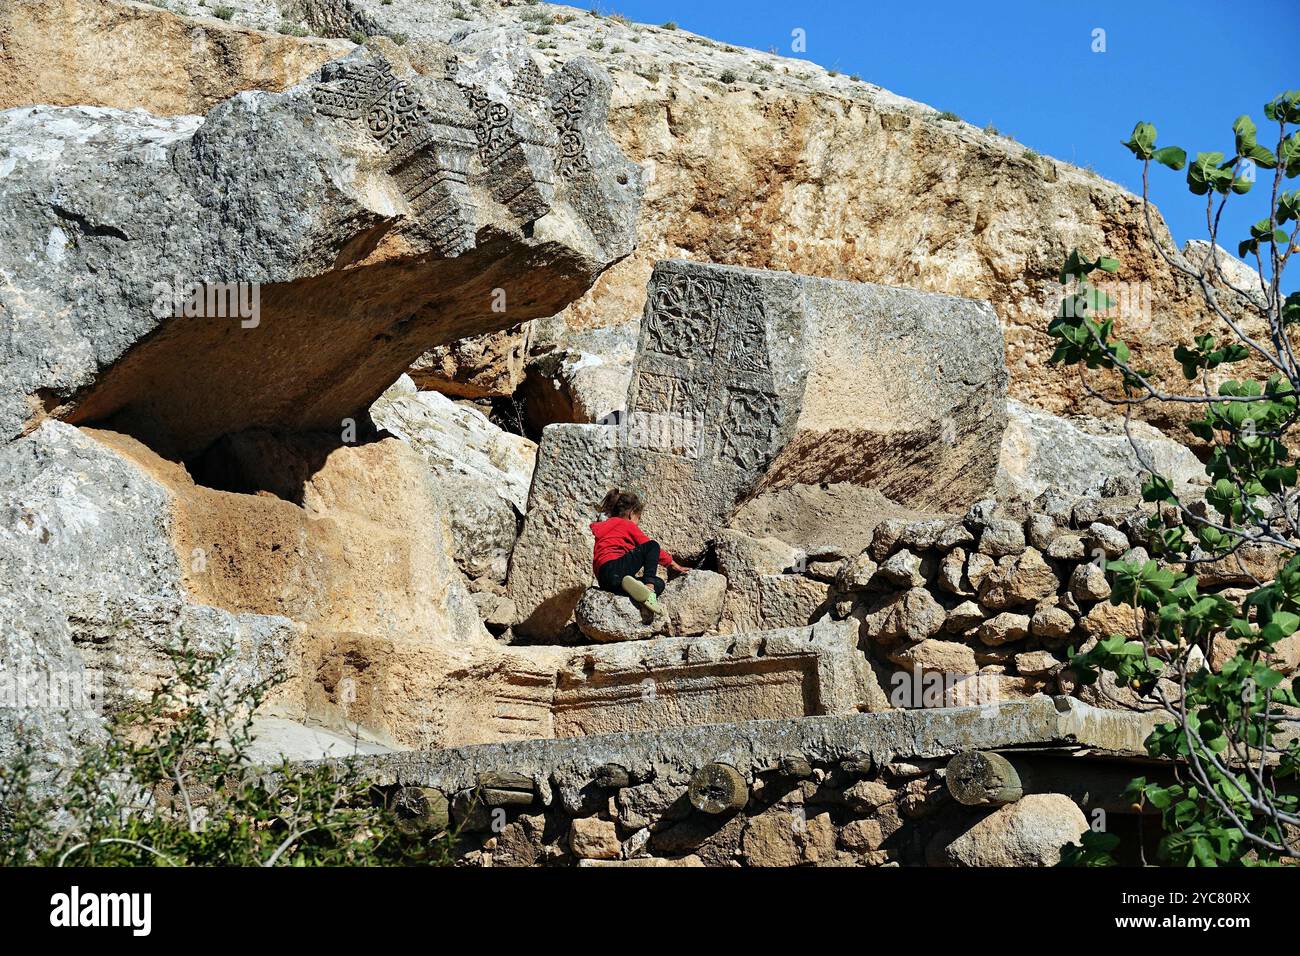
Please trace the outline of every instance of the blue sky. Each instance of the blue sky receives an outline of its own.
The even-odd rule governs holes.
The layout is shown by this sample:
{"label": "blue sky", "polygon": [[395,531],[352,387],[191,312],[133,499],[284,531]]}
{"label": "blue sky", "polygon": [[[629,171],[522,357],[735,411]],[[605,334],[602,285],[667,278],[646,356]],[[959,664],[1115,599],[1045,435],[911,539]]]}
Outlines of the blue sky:
{"label": "blue sky", "polygon": [[[813,3],[736,0],[600,0],[599,10],[656,25],[672,19],[682,28],[725,42],[802,57],[955,114],[981,127],[989,124],[1039,152],[1092,169],[1140,193],[1140,165],[1121,145],[1138,119],[1156,124],[1161,145],[1181,145],[1190,152],[1218,150],[1232,154],[1232,120],[1248,112],[1263,129],[1262,105],[1280,91],[1300,87],[1297,45],[1300,35],[1300,0],[1253,0],[1247,4],[1214,0],[1100,0],[996,0],[992,2],[841,0]],[[1154,169],[1152,194],[1179,242],[1205,235],[1203,201],[1187,193],[1183,173]],[[1236,211],[1231,200],[1219,240],[1233,251],[1248,225],[1265,215],[1266,192],[1250,192]],[[793,29],[806,30],[807,52],[791,52]],[[1092,52],[1095,29],[1105,30],[1105,52]]]}

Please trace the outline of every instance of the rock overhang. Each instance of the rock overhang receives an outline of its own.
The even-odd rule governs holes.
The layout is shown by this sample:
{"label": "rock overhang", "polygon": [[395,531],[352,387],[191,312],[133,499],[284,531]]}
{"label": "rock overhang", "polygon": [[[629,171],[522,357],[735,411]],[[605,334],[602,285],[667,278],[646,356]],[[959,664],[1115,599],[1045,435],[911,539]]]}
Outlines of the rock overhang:
{"label": "rock overhang", "polygon": [[0,433],[9,440],[52,415],[81,423],[123,415],[154,444],[186,457],[225,434],[252,427],[339,430],[344,419],[360,414],[427,347],[559,311],[634,246],[640,174],[607,138],[608,78],[588,61],[572,61],[545,78],[525,48],[458,51],[432,41],[403,47],[381,38],[333,62],[285,93],[242,93],[203,117],[154,118],[139,111],[37,108],[9,112],[0,128],[0,190],[10,262],[0,305],[13,326],[32,332],[15,348],[0,408]]}

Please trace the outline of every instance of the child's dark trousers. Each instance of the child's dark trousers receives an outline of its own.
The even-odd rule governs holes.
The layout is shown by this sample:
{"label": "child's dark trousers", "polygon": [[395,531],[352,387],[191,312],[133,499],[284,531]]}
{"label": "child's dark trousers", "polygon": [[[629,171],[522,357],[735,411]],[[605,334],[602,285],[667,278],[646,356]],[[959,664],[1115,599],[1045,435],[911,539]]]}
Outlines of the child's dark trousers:
{"label": "child's dark trousers", "polygon": [[657,542],[651,540],[635,547],[625,555],[609,560],[600,566],[597,577],[600,587],[604,590],[615,593],[624,593],[621,582],[624,576],[631,575],[653,588],[656,595],[662,594],[666,583],[656,574],[659,566],[660,548]]}

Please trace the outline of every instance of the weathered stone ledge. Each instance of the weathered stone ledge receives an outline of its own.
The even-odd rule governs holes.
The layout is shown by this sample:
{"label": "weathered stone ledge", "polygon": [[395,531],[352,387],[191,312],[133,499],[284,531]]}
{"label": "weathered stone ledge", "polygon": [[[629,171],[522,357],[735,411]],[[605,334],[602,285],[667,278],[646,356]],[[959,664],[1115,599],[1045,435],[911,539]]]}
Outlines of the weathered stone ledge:
{"label": "weathered stone ledge", "polygon": [[547,803],[552,785],[580,787],[594,778],[597,768],[616,763],[637,776],[658,765],[693,769],[715,761],[730,764],[746,775],[775,765],[784,755],[801,754],[813,761],[835,761],[853,753],[868,753],[878,765],[902,758],[941,758],[962,751],[1033,745],[1075,746],[1114,754],[1133,755],[1144,753],[1143,742],[1158,717],[1097,709],[1073,699],[1043,696],[997,706],[925,709],[668,728],[660,731],[476,745],[446,750],[396,753],[348,758],[379,785],[397,784],[430,787],[452,793],[476,787],[480,773],[505,771],[533,778]]}

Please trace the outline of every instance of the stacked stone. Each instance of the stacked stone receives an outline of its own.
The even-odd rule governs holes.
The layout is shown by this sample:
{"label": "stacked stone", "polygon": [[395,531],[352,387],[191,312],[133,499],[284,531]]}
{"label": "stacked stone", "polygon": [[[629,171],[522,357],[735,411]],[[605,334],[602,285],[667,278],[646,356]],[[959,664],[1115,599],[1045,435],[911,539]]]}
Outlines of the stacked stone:
{"label": "stacked stone", "polygon": [[461,866],[859,866],[863,865],[1050,866],[1058,862],[1060,850],[1088,827],[1083,812],[1067,795],[1031,793],[990,813],[987,807],[966,807],[954,799],[946,784],[946,759],[897,758],[878,766],[866,753],[850,753],[837,759],[794,753],[759,766],[713,763],[691,770],[660,763],[632,770],[617,764],[603,765],[581,786],[555,779],[537,782],[517,773],[483,773],[473,788],[449,795],[430,789],[405,787],[395,793],[391,805],[411,825],[433,832],[450,827],[456,832],[454,855]]}
{"label": "stacked stone", "polygon": [[[677,583],[697,577],[708,584],[707,615],[695,615],[695,629],[678,633],[745,633],[762,629],[800,627],[823,618],[857,621],[863,651],[875,669],[889,707],[977,705],[1041,693],[1074,695],[1104,706],[1131,695],[1108,681],[1102,690],[1080,686],[1067,666],[1070,654],[1114,633],[1137,636],[1146,618],[1131,605],[1111,603],[1106,561],[1148,561],[1149,522],[1158,506],[1142,501],[1135,480],[1112,476],[1096,496],[1076,497],[1049,490],[1031,501],[986,499],[977,503],[964,515],[888,518],[876,525],[868,546],[855,556],[829,545],[805,552],[774,538],[755,538],[734,530],[723,530],[713,543],[713,556],[722,575],[697,571]],[[1254,580],[1270,580],[1283,556],[1278,548],[1251,545],[1232,558],[1196,565],[1201,593],[1218,593],[1239,604]],[[667,618],[656,630],[638,619],[617,635],[606,636],[590,621],[605,617],[580,608],[579,621],[590,640],[637,639],[668,631]],[[1300,639],[1290,639],[1278,648],[1277,665],[1288,674],[1300,667]],[[1224,636],[1213,644],[1211,666],[1235,651]],[[597,595],[627,615],[636,613],[629,601]],[[1160,515],[1168,526],[1179,518],[1167,507]],[[1191,504],[1194,511],[1206,507],[1202,499]]]}
{"label": "stacked stone", "polygon": [[[1113,633],[1136,634],[1142,613],[1129,606],[1112,604],[1104,566],[1107,560],[1147,561],[1147,523],[1156,506],[1144,504],[1131,480],[1111,480],[1101,496],[1071,499],[1049,490],[1028,504],[980,501],[962,518],[887,519],[877,526],[868,548],[837,566],[831,593],[833,617],[859,620],[864,649],[879,664],[902,673],[941,674],[959,679],[979,675],[982,694],[1003,698],[1075,691],[1067,666],[1068,650]],[[962,698],[951,682],[944,684],[944,704],[975,703]],[[815,562],[804,573],[813,578],[826,578],[827,568]],[[895,706],[918,706],[921,701],[900,699]]]}

